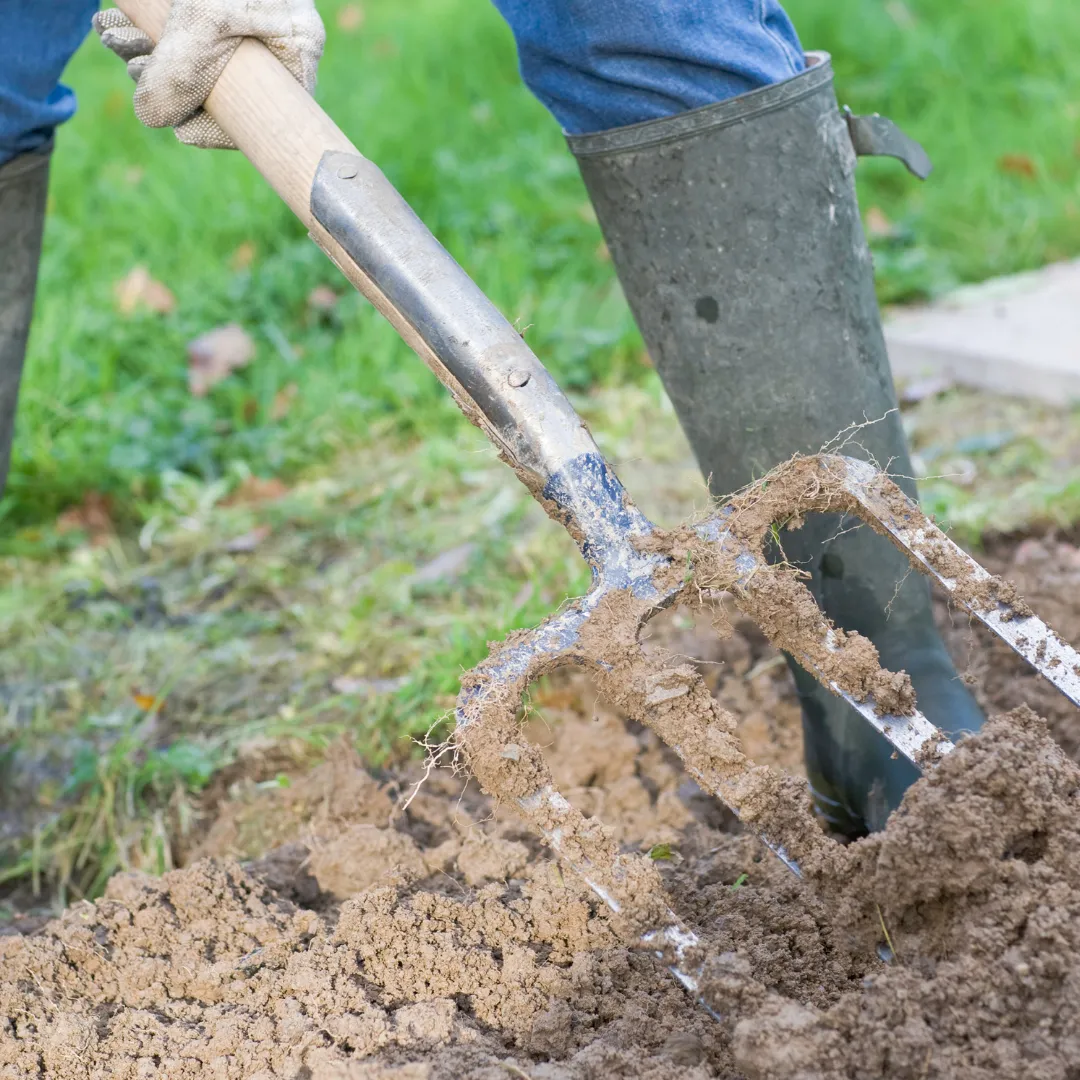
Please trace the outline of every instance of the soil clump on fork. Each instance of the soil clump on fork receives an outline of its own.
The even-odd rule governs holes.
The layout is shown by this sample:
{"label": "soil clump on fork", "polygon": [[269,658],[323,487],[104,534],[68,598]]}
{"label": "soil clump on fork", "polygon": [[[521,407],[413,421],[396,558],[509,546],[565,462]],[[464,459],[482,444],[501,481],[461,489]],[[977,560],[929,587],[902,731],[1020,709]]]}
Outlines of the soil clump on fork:
{"label": "soil clump on fork", "polygon": [[[611,826],[625,851],[651,851],[677,910],[704,943],[703,990],[720,1021],[692,1001],[650,954],[624,946],[606,909],[570,873],[563,874],[511,811],[493,806],[463,777],[436,772],[403,814],[395,809],[414,776],[374,776],[345,749],[285,787],[258,786],[282,766],[253,760],[212,806],[182,868],[161,878],[119,874],[97,904],[77,904],[33,935],[0,935],[0,1077],[356,1078],[365,1080],[671,1078],[1071,1077],[1080,1054],[1080,768],[1066,755],[1080,748],[1076,709],[1025,674],[987,634],[942,610],[952,648],[990,711],[1015,710],[958,748],[913,790],[884,833],[851,846],[823,848],[800,881],[688,780],[669,751],[647,730],[621,722],[580,675],[560,676],[539,689],[523,737],[542,747],[557,784],[578,808]],[[739,721],[739,738],[751,759],[799,773],[798,709],[782,661],[748,621],[736,619],[727,640],[716,640],[706,615],[678,611],[651,627],[653,646],[697,660],[712,692]],[[1080,640],[1080,555],[1064,541],[1041,539],[991,553],[990,569],[1008,574],[1065,638]],[[807,810],[792,781],[788,810],[796,822]],[[1017,707],[1027,698],[1047,715],[1054,743],[1041,720]]]}

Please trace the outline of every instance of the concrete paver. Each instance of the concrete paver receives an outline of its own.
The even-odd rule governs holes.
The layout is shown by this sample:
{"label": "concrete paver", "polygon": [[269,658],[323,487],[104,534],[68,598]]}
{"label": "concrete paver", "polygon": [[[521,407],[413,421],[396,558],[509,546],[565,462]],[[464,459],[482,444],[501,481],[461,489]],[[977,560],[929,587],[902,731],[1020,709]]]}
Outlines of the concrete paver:
{"label": "concrete paver", "polygon": [[1004,277],[961,289],[926,307],[896,310],[886,318],[885,334],[895,379],[902,381],[938,376],[966,385],[1014,396],[1033,397],[1063,405],[1080,398],[1080,259],[1051,265],[1037,271]]}

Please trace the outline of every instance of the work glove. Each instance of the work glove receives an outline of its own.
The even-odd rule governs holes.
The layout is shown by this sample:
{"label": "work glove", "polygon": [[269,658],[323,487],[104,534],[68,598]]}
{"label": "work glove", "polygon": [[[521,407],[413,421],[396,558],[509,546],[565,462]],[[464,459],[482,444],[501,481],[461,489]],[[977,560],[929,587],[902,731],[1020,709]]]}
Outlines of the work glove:
{"label": "work glove", "polygon": [[233,141],[201,107],[244,36],[257,39],[267,46],[309,93],[313,91],[325,40],[324,28],[313,0],[173,0],[163,33],[157,46],[116,7],[96,13],[93,22],[103,44],[127,62],[127,70],[136,82],[134,109],[139,121],[150,127],[173,127],[180,142],[205,148],[235,148]]}

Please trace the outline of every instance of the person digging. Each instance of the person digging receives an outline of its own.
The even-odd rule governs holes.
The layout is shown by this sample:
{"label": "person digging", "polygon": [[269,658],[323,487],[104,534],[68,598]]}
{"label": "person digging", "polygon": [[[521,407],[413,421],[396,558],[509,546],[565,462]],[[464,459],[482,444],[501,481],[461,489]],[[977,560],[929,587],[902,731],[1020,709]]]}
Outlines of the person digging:
{"label": "person digging", "polygon": [[[871,258],[861,227],[854,182],[857,153],[890,153],[925,175],[925,154],[886,121],[839,111],[828,55],[804,52],[789,17],[774,0],[494,0],[516,39],[523,80],[561,125],[577,160],[627,300],[711,491],[719,497],[742,486],[796,453],[814,453],[841,437],[844,452],[885,468],[910,497],[916,493],[875,300]],[[5,7],[0,59],[0,409],[0,487],[7,476],[18,392],[36,283],[54,130],[74,113],[74,95],[58,79],[92,24],[136,80],[135,113],[148,127],[173,126],[180,141],[203,148],[230,148],[231,140],[201,107],[244,36],[262,40],[310,93],[326,35],[312,0],[175,0],[157,47],[116,9],[101,11],[89,0],[14,0]],[[984,717],[958,676],[935,628],[928,584],[895,548],[838,515],[821,514],[783,535],[782,557],[807,571],[809,588],[829,619],[872,640],[885,667],[910,673],[921,711],[950,737],[980,729]],[[816,809],[832,830],[852,838],[880,828],[919,772],[852,709],[789,659],[802,707],[806,768]]]}

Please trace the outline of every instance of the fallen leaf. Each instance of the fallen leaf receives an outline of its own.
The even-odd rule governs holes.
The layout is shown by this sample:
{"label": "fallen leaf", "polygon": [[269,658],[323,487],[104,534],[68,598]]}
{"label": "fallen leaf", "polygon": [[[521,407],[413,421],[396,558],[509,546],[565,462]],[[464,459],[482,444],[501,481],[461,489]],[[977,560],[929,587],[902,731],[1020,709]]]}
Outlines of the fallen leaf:
{"label": "fallen leaf", "polygon": [[133,687],[131,692],[132,698],[137,707],[145,711],[149,711],[153,709],[158,700],[156,694],[141,692]]}
{"label": "fallen leaf", "polygon": [[1033,180],[1037,174],[1037,169],[1033,160],[1027,154],[1009,153],[1001,156],[998,160],[997,164],[1000,171]]}
{"label": "fallen leaf", "polygon": [[189,364],[189,390],[195,396],[204,397],[209,389],[224,379],[235,370],[246,366],[255,356],[255,343],[248,333],[237,324],[230,324],[207,332],[189,343],[187,349]]}
{"label": "fallen leaf", "polygon": [[127,183],[133,186],[138,185],[144,177],[145,171],[142,166],[129,166],[124,173],[124,178]]}
{"label": "fallen leaf", "polygon": [[256,247],[251,241],[243,241],[235,250],[230,259],[230,265],[232,269],[239,271],[247,268],[253,263],[256,253]]}
{"label": "fallen leaf", "polygon": [[465,543],[449,549],[441,553],[414,573],[409,580],[409,584],[428,584],[455,577],[466,567],[475,549],[475,543]]}
{"label": "fallen leaf", "polygon": [[253,551],[270,535],[271,530],[268,525],[259,525],[249,531],[227,542],[224,546],[224,550],[228,553],[245,553]]}
{"label": "fallen leaf", "polygon": [[130,316],[140,306],[160,314],[168,314],[175,309],[175,299],[171,291],[162,283],[152,278],[147,267],[143,265],[137,265],[114,285],[114,296],[119,313]]}
{"label": "fallen leaf", "polygon": [[125,115],[131,108],[131,92],[119,89],[111,89],[103,101],[103,110],[106,116],[114,117],[120,115]]}
{"label": "fallen leaf", "polygon": [[275,393],[269,412],[270,418],[275,421],[280,421],[287,415],[299,393],[299,389],[297,383],[290,383]]}
{"label": "fallen leaf", "polygon": [[1042,540],[1029,538],[1022,541],[1015,549],[1012,555],[1012,563],[1016,566],[1025,566],[1034,563],[1044,561],[1050,556]]}
{"label": "fallen leaf", "polygon": [[265,478],[249,475],[243,480],[229,496],[222,500],[222,506],[243,506],[273,501],[282,497],[289,492],[288,486],[277,477]]}
{"label": "fallen leaf", "polygon": [[915,404],[927,399],[938,396],[953,388],[955,384],[948,378],[941,376],[934,376],[911,382],[903,386],[899,395],[900,403],[906,405]]}
{"label": "fallen leaf", "polygon": [[84,495],[81,503],[66,510],[58,516],[56,523],[57,533],[64,534],[78,531],[86,533],[92,546],[98,547],[108,542],[115,532],[115,528],[111,513],[111,498],[97,491],[88,491]]}
{"label": "fallen leaf", "polygon": [[243,401],[242,412],[244,420],[249,423],[253,423],[258,416],[259,404],[256,398],[249,396]]}
{"label": "fallen leaf", "polygon": [[[61,785],[55,781],[51,782],[47,781],[43,782],[39,781],[37,787],[35,800],[38,805],[47,808],[54,806],[62,790]],[[19,913],[15,913],[15,918],[19,918]]]}
{"label": "fallen leaf", "polygon": [[307,305],[313,310],[326,312],[332,310],[338,302],[339,295],[327,285],[318,285],[308,294]]}
{"label": "fallen leaf", "polygon": [[871,206],[865,216],[865,227],[868,235],[872,238],[877,239],[886,238],[892,235],[894,230],[892,224],[880,207]]}
{"label": "fallen leaf", "polygon": [[595,250],[595,255],[598,260],[602,262],[610,262],[611,258],[610,251],[606,242],[602,241]]}
{"label": "fallen leaf", "polygon": [[394,692],[406,683],[407,677],[382,678],[370,679],[360,677],[340,676],[332,680],[331,686],[334,691],[341,694],[380,694]]}
{"label": "fallen leaf", "polygon": [[348,3],[339,9],[336,21],[338,28],[347,33],[353,32],[362,26],[365,16],[363,8],[358,3]]}

